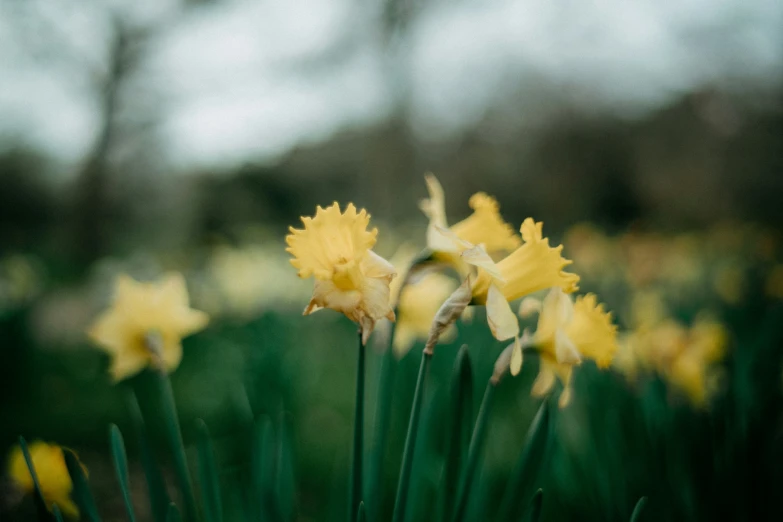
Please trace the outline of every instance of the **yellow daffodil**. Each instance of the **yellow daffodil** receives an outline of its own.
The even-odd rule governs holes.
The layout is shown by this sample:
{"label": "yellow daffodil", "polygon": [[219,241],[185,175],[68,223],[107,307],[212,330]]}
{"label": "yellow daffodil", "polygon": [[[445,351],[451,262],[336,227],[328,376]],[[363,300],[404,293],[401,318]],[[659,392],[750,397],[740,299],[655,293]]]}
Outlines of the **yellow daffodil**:
{"label": "yellow daffodil", "polygon": [[141,283],[123,274],[117,278],[112,306],[97,319],[88,332],[89,338],[112,357],[110,372],[115,381],[131,377],[148,366],[169,371],[177,369],[182,357],[181,339],[204,328],[208,322],[208,317],[205,313],[190,308],[185,280],[180,273],[170,273],[157,283]]}
{"label": "yellow daffodil", "polygon": [[291,262],[301,278],[315,277],[315,286],[311,300],[303,314],[307,315],[323,308],[330,308],[344,314],[359,325],[362,331],[362,342],[366,342],[376,322],[383,318],[394,320],[395,316],[390,303],[390,284],[395,275],[395,270],[391,264],[370,249],[376,244],[377,229],[367,230],[371,216],[363,209],[358,213],[353,204],[348,204],[343,214],[337,202],[325,209],[318,206],[315,217],[302,217],[304,229],[290,228],[290,234],[286,238],[289,253],[294,256]]}
{"label": "yellow daffodil", "polygon": [[[602,305],[598,304],[595,296],[591,294],[578,297],[575,302],[557,286],[549,292],[543,303],[536,332],[531,343],[539,351],[541,363],[539,374],[534,383],[532,391],[533,395],[540,396],[549,392],[557,376],[565,386],[559,401],[562,408],[570,401],[571,390],[570,384],[573,367],[580,364],[583,358],[593,359],[600,369],[610,365],[617,349],[617,327],[612,324],[610,313],[605,312]],[[521,364],[521,353],[512,357],[511,374],[518,373]]]}
{"label": "yellow daffodil", "polygon": [[[458,286],[452,278],[436,272],[430,272],[425,274],[419,279],[410,282],[402,288],[399,298],[397,312],[397,323],[394,336],[393,348],[398,358],[402,357],[416,340],[426,339],[429,333],[432,322],[440,307]],[[453,338],[455,328],[452,324],[440,337],[440,341],[447,341]]]}
{"label": "yellow daffodil", "polygon": [[[52,504],[56,504],[62,513],[69,518],[79,518],[79,509],[70,497],[73,486],[66,465],[62,448],[56,445],[37,441],[29,444],[28,448],[33,465],[44,500],[48,509],[52,511]],[[21,447],[17,446],[11,450],[8,461],[8,473],[13,482],[25,493],[31,493],[34,489],[33,479],[27,466]]]}
{"label": "yellow daffodil", "polygon": [[633,355],[633,361],[623,360],[620,368],[630,379],[634,379],[640,368],[645,368],[656,372],[689,399],[692,404],[703,408],[717,388],[720,372],[715,366],[725,355],[728,337],[725,327],[719,323],[708,318],[699,317],[690,328],[670,318],[665,318],[655,324],[645,324],[625,337],[623,350]]}
{"label": "yellow daffodil", "polygon": [[563,246],[551,247],[548,238],[543,237],[542,228],[544,224],[527,217],[520,229],[524,244],[496,264],[499,277],[495,277],[487,270],[480,271],[474,287],[474,298],[477,303],[482,304],[486,301],[490,286],[496,285],[508,302],[538,291],[557,286],[567,293],[572,293],[578,289],[579,276],[573,273],[565,272],[564,268],[573,262],[561,256]]}
{"label": "yellow daffodil", "polygon": [[468,202],[474,213],[449,228],[447,224],[444,190],[433,174],[426,174],[425,179],[430,197],[421,201],[420,207],[429,219],[427,234],[427,246],[440,258],[450,263],[462,274],[467,272],[466,268],[459,258],[452,242],[443,237],[439,229],[449,229],[456,237],[473,245],[481,245],[491,255],[500,254],[513,250],[520,244],[520,240],[510,225],[503,220],[500,214],[498,201],[482,192],[474,194]]}

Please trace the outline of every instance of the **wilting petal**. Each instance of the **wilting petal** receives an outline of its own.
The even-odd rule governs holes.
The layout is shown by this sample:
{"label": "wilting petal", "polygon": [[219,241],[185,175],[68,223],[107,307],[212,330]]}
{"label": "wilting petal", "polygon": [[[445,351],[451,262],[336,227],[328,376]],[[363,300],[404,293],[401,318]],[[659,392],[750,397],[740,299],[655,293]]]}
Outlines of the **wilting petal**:
{"label": "wilting petal", "polygon": [[481,246],[474,246],[461,252],[461,256],[464,262],[484,270],[488,274],[496,281],[500,283],[504,282],[503,275],[485,249]]}
{"label": "wilting petal", "polygon": [[539,370],[539,372],[533,384],[531,391],[531,395],[535,397],[542,397],[549,393],[555,382],[555,374],[549,363],[547,363],[542,359]]}
{"label": "wilting petal", "polygon": [[519,336],[519,325],[517,316],[514,313],[509,304],[494,284],[489,289],[487,297],[486,310],[488,322],[493,335],[497,339],[502,341]]}

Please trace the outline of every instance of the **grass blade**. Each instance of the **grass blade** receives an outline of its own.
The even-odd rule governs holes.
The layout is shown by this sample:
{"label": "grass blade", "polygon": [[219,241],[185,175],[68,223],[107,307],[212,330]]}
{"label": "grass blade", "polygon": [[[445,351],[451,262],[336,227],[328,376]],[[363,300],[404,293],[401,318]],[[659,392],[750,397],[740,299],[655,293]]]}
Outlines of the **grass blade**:
{"label": "grass blade", "polygon": [[527,511],[526,522],[537,522],[539,521],[542,508],[543,498],[543,489],[538,489],[534,495],[531,501]]}
{"label": "grass blade", "polygon": [[126,395],[132,425],[139,450],[141,460],[144,470],[151,512],[155,522],[166,522],[170,501],[165,482],[160,468],[156,460],[150,443],[148,439],[145,423],[136,396],[133,392]]}
{"label": "grass blade", "polygon": [[100,519],[93,496],[88,484],[84,469],[76,456],[71,450],[63,449],[67,469],[73,484],[72,496],[80,511],[81,517],[89,522],[100,522]]}
{"label": "grass blade", "polygon": [[64,522],[62,514],[59,508],[56,504],[52,504],[52,514],[56,522]]}
{"label": "grass blade", "polygon": [[425,351],[422,356],[413,402],[404,448],[402,462],[393,514],[393,522],[402,522],[405,518],[412,466],[418,432],[421,409],[432,354]]}
{"label": "grass blade", "polygon": [[640,522],[642,514],[647,503],[647,497],[643,496],[637,502],[630,519],[630,522]]}
{"label": "grass blade", "polygon": [[293,465],[293,456],[291,446],[288,423],[285,413],[281,413],[278,434],[277,456],[276,467],[277,501],[279,519],[283,522],[289,522],[294,519],[295,479]]}
{"label": "grass blade", "polygon": [[358,507],[357,512],[356,518],[357,522],[366,522],[365,507],[363,502],[360,502]]}
{"label": "grass blade", "polygon": [[458,491],[460,472],[467,456],[472,429],[473,411],[473,383],[472,366],[467,345],[463,345],[458,354],[453,370],[448,417],[448,427],[446,445],[446,453],[443,474],[443,479],[440,490],[440,500],[441,520],[445,522],[450,520]]}
{"label": "grass blade", "polygon": [[251,496],[256,499],[255,503],[257,520],[264,520],[269,519],[274,511],[274,494],[273,479],[275,475],[275,444],[272,423],[268,417],[260,417],[254,423],[251,476],[252,490]]}
{"label": "grass blade", "polygon": [[131,498],[129,481],[127,455],[125,449],[123,437],[119,429],[115,424],[111,424],[110,429],[110,443],[115,470],[122,494],[127,514],[130,522],[134,522],[136,520]]}
{"label": "grass blade", "polygon": [[181,517],[180,512],[176,505],[173,502],[168,505],[167,509],[166,522],[181,522]]}
{"label": "grass blade", "polygon": [[152,380],[155,386],[155,390],[165,430],[165,436],[174,461],[174,470],[181,491],[184,504],[184,518],[188,521],[195,521],[197,517],[197,511],[191,476],[188,466],[186,453],[183,440],[175,401],[169,377],[164,371],[154,371]]}
{"label": "grass blade", "polygon": [[469,498],[469,493],[471,489],[476,468],[480,458],[489,423],[489,417],[494,395],[495,385],[491,379],[487,385],[470,442],[467,461],[461,477],[459,490],[452,518],[452,522],[460,522],[463,520]]}
{"label": "grass blade", "polygon": [[215,461],[214,453],[208,429],[204,421],[199,419],[197,423],[198,429],[198,468],[199,484],[203,503],[206,522],[222,522],[222,504],[217,467]]}
{"label": "grass blade", "polygon": [[37,514],[40,522],[51,522],[52,516],[47,507],[42,491],[36,470],[25,439],[22,437],[19,438],[19,443],[26,465],[31,476],[34,488],[34,496]]}
{"label": "grass blade", "polygon": [[356,384],[355,406],[353,440],[351,482],[351,489],[349,493],[349,507],[352,521],[356,522],[359,506],[363,499],[362,491],[363,481],[362,475],[363,467],[364,410],[366,349],[362,341],[362,330],[358,334],[358,354]]}
{"label": "grass blade", "polygon": [[550,416],[548,403],[543,402],[529,429],[524,446],[504,493],[497,519],[500,522],[519,520],[522,514],[522,510],[526,507],[532,495],[532,489],[537,479],[547,451],[547,443],[549,436],[549,428]]}

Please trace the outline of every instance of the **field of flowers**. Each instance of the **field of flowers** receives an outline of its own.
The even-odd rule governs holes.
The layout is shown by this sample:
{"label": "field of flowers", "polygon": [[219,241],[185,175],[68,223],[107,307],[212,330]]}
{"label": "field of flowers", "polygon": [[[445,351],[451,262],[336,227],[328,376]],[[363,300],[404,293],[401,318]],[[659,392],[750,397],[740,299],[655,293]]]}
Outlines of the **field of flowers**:
{"label": "field of flowers", "polygon": [[369,210],[344,202],[323,205],[284,232],[261,227],[246,230],[233,241],[173,252],[152,252],[98,262],[88,279],[66,286],[54,284],[57,268],[21,251],[0,257],[0,337],[5,353],[0,370],[0,445],[5,471],[0,489],[1,520],[130,520],[227,522],[237,520],[504,521],[529,520],[774,520],[783,515],[776,493],[783,485],[783,264],[780,231],[732,221],[697,230],[656,230],[639,227],[610,232],[590,223],[577,223],[555,238],[535,216],[509,224],[493,195],[477,192],[465,203],[463,215],[446,216],[447,189],[429,174],[422,185],[420,226],[412,228],[373,223]]}

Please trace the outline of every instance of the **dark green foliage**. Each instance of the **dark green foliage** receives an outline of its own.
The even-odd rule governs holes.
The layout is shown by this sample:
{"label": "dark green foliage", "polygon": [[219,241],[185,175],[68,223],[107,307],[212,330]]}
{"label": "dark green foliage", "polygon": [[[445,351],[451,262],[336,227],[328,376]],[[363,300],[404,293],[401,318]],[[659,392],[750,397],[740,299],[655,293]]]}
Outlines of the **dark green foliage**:
{"label": "dark green foliage", "polygon": [[72,451],[65,449],[64,454],[66,465],[73,484],[72,497],[79,508],[82,519],[91,522],[100,522],[98,511],[83,468],[77,457]]}
{"label": "dark green foliage", "polygon": [[637,503],[630,518],[630,522],[641,522],[642,518],[642,514],[647,503],[647,497],[641,497]]}
{"label": "dark green foliage", "polygon": [[497,520],[501,522],[517,520],[521,517],[533,494],[533,489],[541,471],[547,451],[547,441],[549,437],[549,404],[545,401],[541,406],[529,429],[523,448],[510,478],[504,494]]}
{"label": "dark green foliage", "polygon": [[200,490],[203,507],[205,522],[222,522],[223,518],[223,511],[218,470],[215,460],[212,444],[207,426],[202,420],[197,421],[198,435],[198,473]]}
{"label": "dark green foliage", "polygon": [[115,424],[110,425],[110,442],[114,465],[116,474],[122,495],[129,521],[134,522],[136,519],[133,507],[128,472],[128,465],[124,442],[122,435],[119,429]]}
{"label": "dark green foliage", "polygon": [[126,396],[130,418],[137,443],[140,459],[144,469],[145,479],[151,511],[155,522],[166,522],[170,501],[165,482],[158,461],[155,457],[152,446],[149,440],[144,420],[135,394],[129,391]]}
{"label": "dark green foliage", "polygon": [[467,456],[473,424],[473,372],[467,345],[463,345],[459,352],[455,363],[452,377],[448,416],[448,429],[446,435],[446,448],[442,482],[440,486],[441,504],[441,520],[445,522],[451,519],[453,507],[457,497],[460,473]]}

